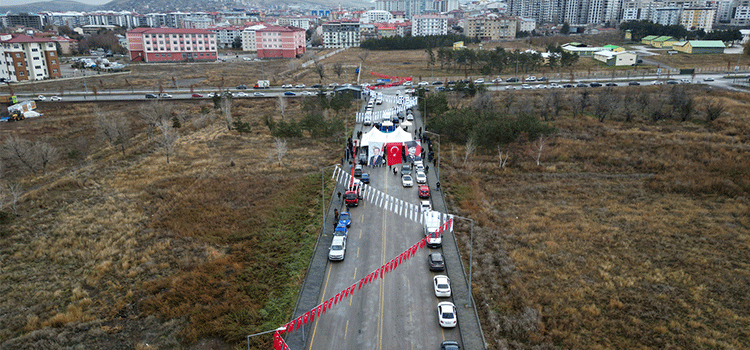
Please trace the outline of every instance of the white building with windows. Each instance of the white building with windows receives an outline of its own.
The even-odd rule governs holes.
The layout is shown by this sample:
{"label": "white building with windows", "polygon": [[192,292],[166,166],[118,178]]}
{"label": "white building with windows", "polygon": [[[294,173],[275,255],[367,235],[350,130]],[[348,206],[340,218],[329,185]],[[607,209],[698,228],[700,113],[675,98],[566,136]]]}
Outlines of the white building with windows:
{"label": "white building with windows", "polygon": [[389,11],[379,10],[370,10],[364,12],[359,20],[363,23],[387,23],[393,21],[393,15]]}
{"label": "white building with windows", "polygon": [[242,51],[257,51],[257,44],[256,31],[262,29],[266,28],[266,26],[261,24],[260,24],[244,28],[241,33],[242,47]]}
{"label": "white building with windows", "polygon": [[38,38],[29,36],[22,34],[0,34],[0,78],[13,82],[36,80],[41,80],[61,77],[60,65],[55,42],[49,38]]}
{"label": "white building with windows", "polygon": [[676,25],[680,23],[680,19],[681,7],[662,7],[653,9],[651,21],[658,24],[666,26],[672,25]]}
{"label": "white building with windows", "polygon": [[412,36],[423,36],[446,35],[448,30],[448,16],[444,15],[419,15],[412,17]]}
{"label": "white building with windows", "polygon": [[352,21],[330,21],[322,25],[323,43],[325,48],[336,48],[359,47],[361,42],[360,23]]}

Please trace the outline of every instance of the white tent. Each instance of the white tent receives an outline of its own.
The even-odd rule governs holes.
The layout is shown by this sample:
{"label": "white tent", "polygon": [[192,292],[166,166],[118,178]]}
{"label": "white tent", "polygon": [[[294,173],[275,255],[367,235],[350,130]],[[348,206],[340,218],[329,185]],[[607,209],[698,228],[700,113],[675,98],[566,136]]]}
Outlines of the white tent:
{"label": "white tent", "polygon": [[362,135],[361,146],[365,147],[369,146],[371,142],[381,144],[386,143],[414,141],[413,135],[406,131],[398,127],[395,131],[387,133],[382,132],[376,128],[372,128],[370,131]]}
{"label": "white tent", "polygon": [[409,127],[413,126],[412,125],[412,122],[408,121],[405,121],[400,124],[401,128],[405,131],[408,131]]}

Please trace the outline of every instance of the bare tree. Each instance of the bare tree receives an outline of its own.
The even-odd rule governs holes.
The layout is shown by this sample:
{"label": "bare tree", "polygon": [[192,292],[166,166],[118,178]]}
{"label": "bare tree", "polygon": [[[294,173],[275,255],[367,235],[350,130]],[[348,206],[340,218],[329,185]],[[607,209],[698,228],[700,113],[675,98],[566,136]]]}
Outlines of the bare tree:
{"label": "bare tree", "polygon": [[157,101],[156,101],[142,105],[139,111],[139,116],[140,118],[146,126],[146,132],[148,140],[152,141],[154,131],[158,122],[164,119],[169,119],[172,113],[172,105],[161,103]]}
{"label": "bare tree", "polygon": [[335,62],[333,65],[333,72],[337,75],[338,79],[344,73],[343,66],[341,62]]}
{"label": "bare tree", "polygon": [[179,137],[179,133],[173,128],[172,123],[168,120],[160,120],[157,124],[157,128],[161,131],[161,135],[157,141],[158,148],[165,154],[167,163],[168,165],[170,161],[170,155],[174,154],[174,149],[176,142]]}
{"label": "bare tree", "polygon": [[282,160],[288,151],[287,146],[287,141],[279,138],[275,138],[275,154],[278,160],[280,167],[282,164]]}
{"label": "bare tree", "polygon": [[706,115],[706,121],[711,122],[722,116],[726,110],[726,106],[722,101],[715,98],[709,98],[705,100],[704,111]]}
{"label": "bare tree", "polygon": [[492,95],[489,93],[477,93],[472,101],[472,107],[479,116],[482,112],[486,112],[493,113],[494,109],[494,105],[492,99]]}
{"label": "bare tree", "polygon": [[278,102],[278,106],[282,116],[282,119],[286,118],[285,117],[285,111],[287,106],[287,102],[285,98],[281,95],[279,95]]}
{"label": "bare tree", "polygon": [[228,95],[223,95],[220,103],[222,115],[229,132],[232,130],[232,126],[233,120],[231,108],[232,106],[232,100]]}
{"label": "bare tree", "polygon": [[22,186],[18,183],[12,182],[8,183],[6,187],[8,196],[8,201],[12,210],[13,210],[14,215],[18,215],[17,212],[17,204],[19,199],[23,193]]}
{"label": "bare tree", "polygon": [[504,154],[501,149],[500,145],[497,146],[498,150],[498,156],[500,161],[499,163],[499,167],[504,170],[510,155],[509,151]]}
{"label": "bare tree", "polygon": [[454,91],[447,94],[447,99],[448,105],[450,109],[456,109],[460,106],[461,102],[465,95],[463,92],[458,91]]}
{"label": "bare tree", "polygon": [[46,174],[46,170],[47,166],[55,161],[59,158],[59,150],[55,147],[45,142],[37,141],[34,145],[34,153],[38,163],[42,170],[42,174]]}
{"label": "bare tree", "polygon": [[358,56],[361,61],[363,66],[365,65],[368,58],[370,54],[370,50],[368,49],[362,49],[358,54]]}
{"label": "bare tree", "polygon": [[638,107],[637,104],[637,98],[633,89],[627,89],[625,93],[622,97],[622,99],[620,111],[626,122],[630,122],[634,119]]}
{"label": "bare tree", "polygon": [[585,89],[583,92],[575,94],[573,97],[571,105],[575,116],[583,115],[584,111],[590,104],[589,92]]}
{"label": "bare tree", "polygon": [[465,147],[465,152],[463,162],[464,167],[466,167],[466,165],[469,159],[475,151],[477,146],[475,138],[472,135],[467,141]]}
{"label": "bare tree", "polygon": [[670,104],[672,108],[672,114],[683,122],[690,118],[694,111],[695,100],[692,94],[682,85],[675,85],[670,92]]}
{"label": "bare tree", "polygon": [[603,93],[600,93],[594,101],[594,113],[598,120],[602,122],[607,118],[611,116],[617,108],[618,103],[617,98],[613,92],[611,88],[607,88]]}
{"label": "bare tree", "polygon": [[314,65],[314,70],[318,75],[320,79],[321,84],[325,76],[325,67],[321,62],[317,61],[316,61]]}
{"label": "bare tree", "polygon": [[541,165],[540,164],[540,160],[544,149],[546,145],[546,143],[543,137],[544,136],[540,136],[537,141],[534,142],[530,144],[530,150],[529,148],[531,158],[535,161],[537,166]]}
{"label": "bare tree", "polygon": [[128,119],[122,115],[109,115],[98,110],[95,111],[97,125],[100,132],[104,138],[108,141],[111,146],[120,148],[123,156],[125,155],[125,149],[129,146],[132,135],[130,123]]}
{"label": "bare tree", "polygon": [[20,138],[14,135],[9,138],[6,141],[2,146],[2,154],[3,160],[7,163],[17,167],[31,172],[35,174],[37,173],[36,161],[33,152],[33,145],[31,141]]}

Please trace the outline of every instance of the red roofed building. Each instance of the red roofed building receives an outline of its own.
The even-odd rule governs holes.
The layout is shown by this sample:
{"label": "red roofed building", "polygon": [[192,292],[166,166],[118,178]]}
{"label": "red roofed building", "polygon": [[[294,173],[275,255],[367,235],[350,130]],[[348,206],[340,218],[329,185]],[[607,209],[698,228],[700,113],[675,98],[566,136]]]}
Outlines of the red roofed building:
{"label": "red roofed building", "polygon": [[203,29],[149,28],[137,28],[126,32],[127,43],[131,61],[138,62],[169,62],[192,61],[215,61],[217,57],[216,33]]}
{"label": "red roofed building", "polygon": [[48,38],[37,38],[22,34],[0,34],[0,77],[13,82],[32,80],[40,80],[61,77],[60,65],[55,42]]}
{"label": "red roofed building", "polygon": [[256,45],[258,58],[293,58],[298,57],[306,52],[306,43],[305,30],[300,28],[288,26],[269,26],[265,28],[256,30]]}

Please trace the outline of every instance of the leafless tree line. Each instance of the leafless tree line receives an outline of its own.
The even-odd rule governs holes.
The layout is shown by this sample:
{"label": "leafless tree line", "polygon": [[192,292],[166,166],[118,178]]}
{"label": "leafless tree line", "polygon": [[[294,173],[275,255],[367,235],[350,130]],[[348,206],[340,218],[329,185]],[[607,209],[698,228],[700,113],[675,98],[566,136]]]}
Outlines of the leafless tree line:
{"label": "leafless tree line", "polygon": [[29,173],[36,175],[40,174],[45,174],[49,166],[59,158],[59,150],[55,147],[43,141],[32,141],[13,135],[2,144],[1,155],[4,169],[7,172],[12,172],[24,174]]}

